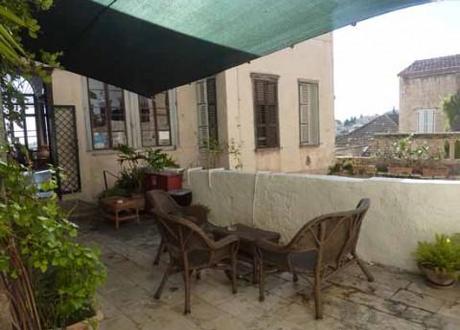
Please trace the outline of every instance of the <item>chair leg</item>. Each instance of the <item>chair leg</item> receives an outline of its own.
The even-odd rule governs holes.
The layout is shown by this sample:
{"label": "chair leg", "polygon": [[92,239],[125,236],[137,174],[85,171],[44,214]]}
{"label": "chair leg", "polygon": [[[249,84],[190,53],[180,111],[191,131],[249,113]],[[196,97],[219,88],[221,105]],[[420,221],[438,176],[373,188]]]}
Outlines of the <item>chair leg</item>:
{"label": "chair leg", "polygon": [[263,262],[261,261],[258,262],[259,287],[259,300],[260,302],[264,301],[265,298],[264,293],[264,278],[265,276],[263,266]]}
{"label": "chair leg", "polygon": [[154,265],[158,265],[162,254],[165,248],[165,243],[164,245],[163,237],[160,242],[160,244],[158,248],[156,256],[153,263]]}
{"label": "chair leg", "polygon": [[232,293],[235,294],[237,293],[237,280],[236,282],[237,274],[237,261],[236,254],[233,254],[231,259],[232,275],[231,273],[232,289]]}
{"label": "chair leg", "polygon": [[364,262],[355,254],[354,253],[355,261],[356,259],[358,265],[367,278],[367,279],[369,282],[373,282],[374,281],[374,277],[370,272]]}
{"label": "chair leg", "polygon": [[170,274],[172,270],[172,266],[168,266],[168,267],[165,271],[163,277],[157,290],[154,296],[155,299],[159,299],[161,296],[163,289]]}
{"label": "chair leg", "polygon": [[323,317],[323,309],[321,297],[321,280],[320,273],[319,271],[315,271],[314,292],[315,307],[316,319],[322,319]]}
{"label": "chair leg", "polygon": [[191,277],[191,273],[189,269],[187,262],[184,266],[183,274],[185,291],[185,299],[184,314],[188,314],[191,313],[190,300],[190,288],[191,284],[190,281]]}
{"label": "chair leg", "polygon": [[298,282],[298,276],[296,272],[293,272],[293,281],[294,283]]}
{"label": "chair leg", "polygon": [[195,275],[197,280],[201,280],[201,271],[197,270]]}

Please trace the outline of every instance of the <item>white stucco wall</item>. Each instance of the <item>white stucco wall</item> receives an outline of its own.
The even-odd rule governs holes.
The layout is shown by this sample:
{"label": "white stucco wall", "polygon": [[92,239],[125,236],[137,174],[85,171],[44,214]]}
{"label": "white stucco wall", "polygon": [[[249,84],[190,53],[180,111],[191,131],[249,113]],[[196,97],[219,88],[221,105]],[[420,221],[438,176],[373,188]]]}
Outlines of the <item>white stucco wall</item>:
{"label": "white stucco wall", "polygon": [[210,220],[217,224],[224,225],[238,222],[281,232],[283,242],[288,241],[303,224],[315,217],[327,213],[354,208],[361,198],[367,197],[371,199],[371,206],[363,224],[357,251],[365,260],[415,271],[416,267],[412,254],[419,240],[432,240],[435,233],[451,233],[460,232],[460,204],[457,199],[460,194],[460,182],[452,181],[438,181],[390,179],[382,178],[360,179],[330,176],[319,176],[299,174],[288,174],[261,172],[257,173],[245,173],[230,171],[216,171],[209,173],[205,171],[190,171],[188,175],[188,181],[193,191],[193,199],[195,203],[202,203],[211,209]]}

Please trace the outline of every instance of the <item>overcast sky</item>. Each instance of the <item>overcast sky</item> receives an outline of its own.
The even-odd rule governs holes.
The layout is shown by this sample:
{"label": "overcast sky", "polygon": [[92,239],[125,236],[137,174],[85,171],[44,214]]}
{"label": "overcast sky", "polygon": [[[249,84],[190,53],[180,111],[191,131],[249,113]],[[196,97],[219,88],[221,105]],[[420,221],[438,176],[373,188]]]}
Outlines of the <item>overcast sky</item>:
{"label": "overcast sky", "polygon": [[451,0],[432,3],[401,10],[358,23],[355,27],[350,26],[334,31],[335,118],[342,120],[354,115],[383,113],[395,107],[399,108],[399,83],[397,74],[417,59],[422,59],[447,55],[460,54],[460,0]]}

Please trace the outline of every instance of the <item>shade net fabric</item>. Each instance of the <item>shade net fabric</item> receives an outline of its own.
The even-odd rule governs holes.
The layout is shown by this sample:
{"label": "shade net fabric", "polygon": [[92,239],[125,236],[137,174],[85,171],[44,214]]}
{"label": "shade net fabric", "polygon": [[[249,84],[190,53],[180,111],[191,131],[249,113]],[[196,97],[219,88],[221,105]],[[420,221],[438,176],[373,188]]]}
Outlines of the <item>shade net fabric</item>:
{"label": "shade net fabric", "polygon": [[103,81],[143,95],[148,95],[200,79],[344,26],[387,12],[428,2],[423,0],[201,0],[56,0],[51,10],[40,13],[38,18],[42,28],[38,40],[26,39],[25,44],[35,50],[62,51],[61,64],[67,70]]}

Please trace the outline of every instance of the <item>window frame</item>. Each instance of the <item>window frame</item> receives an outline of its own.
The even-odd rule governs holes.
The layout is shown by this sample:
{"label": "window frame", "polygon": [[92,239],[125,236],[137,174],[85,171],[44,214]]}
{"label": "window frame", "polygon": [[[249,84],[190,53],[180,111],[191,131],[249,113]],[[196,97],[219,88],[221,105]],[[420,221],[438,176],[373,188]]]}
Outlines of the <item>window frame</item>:
{"label": "window frame", "polygon": [[[303,79],[298,79],[297,84],[298,100],[299,130],[299,146],[306,146],[306,147],[310,146],[315,147],[313,146],[318,146],[321,144],[320,115],[320,84],[319,80]],[[303,141],[302,136],[302,125],[306,125],[302,123],[301,104],[301,85],[306,84],[316,85],[317,93],[316,97],[317,97],[316,103],[317,105],[317,120],[315,124],[317,127],[317,141],[313,142],[307,142]],[[311,138],[310,130],[311,124],[306,124],[309,125],[309,138]],[[311,112],[309,112],[309,116],[311,119]]]}
{"label": "window frame", "polygon": [[[139,116],[139,124],[140,140],[140,144],[142,148],[153,148],[172,147],[173,145],[172,131],[171,118],[171,111],[169,90],[167,90],[156,94],[148,98],[144,96],[136,94],[137,96],[137,100]],[[153,119],[155,131],[155,146],[150,146],[144,145],[143,133],[142,124],[142,116],[140,104],[140,97],[146,98],[152,102]],[[166,113],[169,130],[168,128],[169,136],[169,144],[165,145],[159,145],[159,131],[167,131],[165,130],[159,130],[158,124],[157,104],[155,100],[155,96],[162,93],[166,94],[165,95]]]}
{"label": "window frame", "polygon": [[[436,132],[436,117],[437,109],[435,108],[419,108],[417,109],[416,110],[416,133],[425,134],[431,134]],[[420,125],[420,119],[422,115],[424,116],[429,113],[433,114],[432,115],[432,120],[431,131],[428,129],[427,122],[423,121],[423,130],[419,131]],[[427,130],[424,129],[427,128]]]}
{"label": "window frame", "polygon": [[[112,125],[111,121],[112,115],[111,111],[112,109],[111,105],[109,101],[109,91],[108,86],[109,84],[90,77],[86,77],[86,88],[88,99],[89,120],[90,132],[90,145],[92,151],[101,151],[114,150],[112,132]],[[97,81],[103,84],[105,96],[105,113],[107,124],[107,130],[109,138],[109,148],[95,148],[94,145],[93,117],[93,112],[91,108],[91,100],[89,82],[90,79]],[[124,121],[124,128],[125,140],[126,144],[129,144],[128,138],[127,125],[127,119],[125,96],[125,90],[117,86],[113,86],[120,89],[122,98],[121,103],[123,105]]]}
{"label": "window frame", "polygon": [[[279,108],[279,75],[262,73],[251,73],[250,76],[252,84],[253,111],[254,121],[253,119],[254,129],[254,135],[255,151],[260,151],[274,149],[281,149],[280,138]],[[263,81],[273,83],[275,83],[275,103],[276,115],[276,145],[264,146],[260,146],[258,143],[258,132],[259,126],[265,126],[266,128],[269,126],[268,121],[265,125],[257,123],[257,106],[258,106],[256,94],[256,81]]]}
{"label": "window frame", "polygon": [[[197,113],[198,145],[200,149],[206,148],[205,140],[209,141],[212,137],[219,144],[218,114],[218,108],[217,85],[217,76],[211,76],[200,80],[196,81],[196,99]],[[208,85],[209,81],[214,81],[215,103],[213,103],[215,110],[215,123],[211,123],[211,120],[209,114],[209,100]],[[201,125],[201,121],[200,106],[203,106],[204,104],[206,111],[206,125]],[[202,140],[200,136],[200,130],[207,127],[207,138]],[[200,103],[200,85],[204,86],[203,87],[203,95],[204,99]],[[213,131],[213,134],[210,132]]]}

